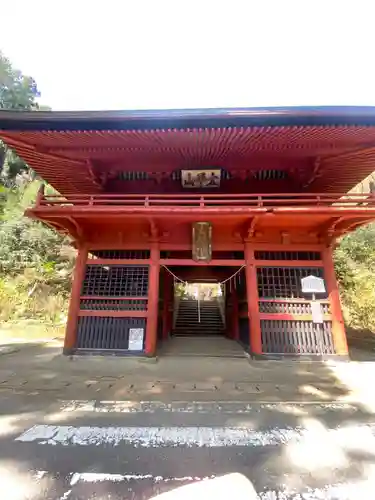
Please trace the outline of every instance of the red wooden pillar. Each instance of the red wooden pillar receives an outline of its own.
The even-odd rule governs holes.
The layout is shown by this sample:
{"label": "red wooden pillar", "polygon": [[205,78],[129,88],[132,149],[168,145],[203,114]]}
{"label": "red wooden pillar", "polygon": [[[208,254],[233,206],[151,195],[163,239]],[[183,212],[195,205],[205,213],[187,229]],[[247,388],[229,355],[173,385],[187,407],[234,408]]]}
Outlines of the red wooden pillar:
{"label": "red wooden pillar", "polygon": [[233,288],[232,293],[232,331],[232,335],[231,335],[234,340],[239,340],[239,308],[237,290]]}
{"label": "red wooden pillar", "polygon": [[261,327],[260,328],[259,302],[257,276],[255,262],[254,251],[250,242],[245,242],[246,286],[248,310],[249,324],[249,337],[251,352],[256,355],[262,354]]}
{"label": "red wooden pillar", "polygon": [[153,242],[151,248],[149,278],[148,298],[147,321],[146,333],[145,352],[148,356],[154,356],[156,352],[158,317],[158,306],[159,284],[160,262],[160,254],[159,247],[157,242]]}
{"label": "red wooden pillar", "polygon": [[72,287],[67,321],[64,345],[64,353],[69,354],[76,345],[77,327],[80,305],[80,300],[82,285],[85,275],[86,265],[88,253],[87,247],[83,245],[84,246],[79,246],[73,276]]}
{"label": "red wooden pillar", "polygon": [[328,247],[323,250],[323,257],[324,273],[330,304],[332,319],[332,332],[336,355],[348,356],[348,349],[345,328],[341,306],[338,286],[334,267],[332,247]]}

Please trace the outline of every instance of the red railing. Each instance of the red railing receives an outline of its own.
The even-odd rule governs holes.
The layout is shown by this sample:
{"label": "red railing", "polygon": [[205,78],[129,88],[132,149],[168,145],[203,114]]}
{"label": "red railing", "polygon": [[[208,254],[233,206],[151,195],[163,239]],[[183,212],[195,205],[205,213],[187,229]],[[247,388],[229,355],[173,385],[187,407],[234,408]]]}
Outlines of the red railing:
{"label": "red railing", "polygon": [[194,194],[152,194],[148,195],[130,194],[70,195],[66,196],[54,195],[44,195],[38,196],[36,207],[71,206],[101,207],[110,206],[147,208],[154,207],[170,207],[209,208],[214,207],[279,208],[283,206],[304,207],[370,207],[375,208],[375,196],[370,194],[308,194],[304,193],[268,194]]}

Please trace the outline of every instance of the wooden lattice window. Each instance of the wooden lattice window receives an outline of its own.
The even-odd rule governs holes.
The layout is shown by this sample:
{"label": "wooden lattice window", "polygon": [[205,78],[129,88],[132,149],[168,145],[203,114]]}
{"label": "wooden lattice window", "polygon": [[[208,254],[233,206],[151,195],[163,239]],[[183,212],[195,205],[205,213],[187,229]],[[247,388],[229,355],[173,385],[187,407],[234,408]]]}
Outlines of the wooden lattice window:
{"label": "wooden lattice window", "polygon": [[86,296],[132,297],[147,297],[148,287],[148,274],[149,270],[148,266],[126,265],[128,266],[114,265],[87,265],[86,272],[81,295]]}
{"label": "wooden lattice window", "polygon": [[314,261],[321,260],[321,253],[314,251],[255,251],[255,259],[260,260],[303,260],[307,261],[309,260]]}
{"label": "wooden lattice window", "polygon": [[[268,267],[261,267],[257,269],[258,288],[259,298],[305,298],[305,294],[302,293],[301,284],[301,279],[310,275],[316,276],[320,278],[324,278],[323,268],[293,267],[282,267],[270,266]],[[319,298],[325,298],[326,294],[321,294]]]}
{"label": "wooden lattice window", "polygon": [[104,250],[94,250],[90,252],[94,258],[107,259],[114,259],[112,260],[121,259],[150,259],[150,250],[110,250],[106,249]]}

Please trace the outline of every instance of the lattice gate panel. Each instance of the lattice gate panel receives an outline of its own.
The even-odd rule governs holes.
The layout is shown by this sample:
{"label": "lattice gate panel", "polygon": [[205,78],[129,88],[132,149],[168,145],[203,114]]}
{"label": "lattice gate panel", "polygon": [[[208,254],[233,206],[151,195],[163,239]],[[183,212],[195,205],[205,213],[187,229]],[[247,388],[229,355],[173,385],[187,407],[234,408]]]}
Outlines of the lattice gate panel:
{"label": "lattice gate panel", "polygon": [[[258,286],[259,298],[269,298],[292,299],[299,298],[304,299],[306,295],[302,293],[301,279],[310,275],[313,275],[324,279],[323,268],[311,267],[287,267],[268,266],[257,268]],[[324,294],[321,298],[327,298]]]}
{"label": "lattice gate panel", "polygon": [[147,298],[148,284],[148,266],[126,265],[88,265],[86,269],[86,275],[83,283],[82,296],[91,296],[130,297],[134,296],[139,297],[143,296]]}
{"label": "lattice gate panel", "polygon": [[[299,266],[293,265],[295,261],[300,260],[318,262],[320,258],[320,252],[279,251],[277,252],[256,252],[256,259],[270,260],[270,265],[257,267],[257,272],[259,303],[259,311],[261,323],[262,349],[264,354],[315,355],[330,355],[335,353],[332,331],[331,313],[327,294],[321,294],[317,297],[322,317],[321,322],[313,318],[311,302],[315,298],[302,292],[301,279],[311,275],[324,279],[324,271],[322,267],[314,266]],[[288,265],[287,260],[294,260],[293,264]]]}
{"label": "lattice gate panel", "polygon": [[77,347],[79,349],[118,350],[128,350],[129,344],[129,328],[141,328],[145,329],[146,323],[145,318],[126,318],[104,317],[84,317],[79,318],[78,324]]}
{"label": "lattice gate panel", "polygon": [[[130,264],[124,265],[118,263],[119,259],[126,258],[140,259],[148,255],[135,251],[124,256],[122,252],[113,250],[109,251],[96,251],[98,263],[93,259],[86,267],[85,277],[82,285],[76,347],[77,349],[104,350],[118,350],[125,351],[129,349],[129,330],[133,328],[142,329],[145,335],[148,298],[149,265]],[[100,264],[99,259],[111,260],[110,264]]]}
{"label": "lattice gate panel", "polygon": [[264,353],[281,354],[334,354],[334,347],[332,337],[332,323],[329,321],[325,321],[321,324],[315,324],[311,321],[291,320],[261,320],[262,346]]}

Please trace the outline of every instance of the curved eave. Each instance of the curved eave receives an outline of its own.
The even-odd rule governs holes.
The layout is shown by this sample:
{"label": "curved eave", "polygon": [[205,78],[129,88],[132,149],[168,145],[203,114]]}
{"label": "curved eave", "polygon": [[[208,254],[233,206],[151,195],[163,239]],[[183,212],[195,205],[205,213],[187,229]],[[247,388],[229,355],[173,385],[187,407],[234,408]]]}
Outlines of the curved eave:
{"label": "curved eave", "polygon": [[286,107],[264,108],[228,108],[206,109],[154,110],[110,111],[82,111],[64,112],[60,111],[30,112],[0,111],[0,130],[53,130],[57,131],[80,130],[144,130],[170,128],[221,127],[278,126],[307,126],[342,125],[375,126],[375,107],[341,106],[322,106],[320,107]]}

